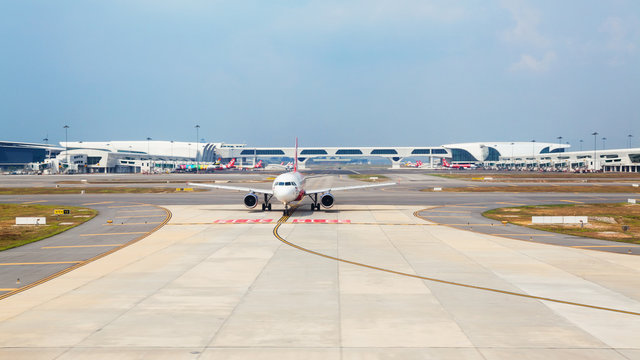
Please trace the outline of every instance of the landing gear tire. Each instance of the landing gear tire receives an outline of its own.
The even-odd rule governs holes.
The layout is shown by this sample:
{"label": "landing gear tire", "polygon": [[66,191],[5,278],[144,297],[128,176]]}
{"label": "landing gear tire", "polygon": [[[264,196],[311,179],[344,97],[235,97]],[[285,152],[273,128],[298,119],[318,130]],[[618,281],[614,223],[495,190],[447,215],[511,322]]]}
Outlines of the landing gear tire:
{"label": "landing gear tire", "polygon": [[265,211],[267,207],[266,204],[263,203],[262,206],[262,211]]}
{"label": "landing gear tire", "polygon": [[314,211],[316,208],[315,204],[311,204],[311,211]]}
{"label": "landing gear tire", "polygon": [[315,207],[318,212],[320,209],[320,204],[318,203],[314,205],[316,206]]}
{"label": "landing gear tire", "polygon": [[269,212],[270,210],[271,212],[272,208],[271,204],[269,204],[266,206]]}

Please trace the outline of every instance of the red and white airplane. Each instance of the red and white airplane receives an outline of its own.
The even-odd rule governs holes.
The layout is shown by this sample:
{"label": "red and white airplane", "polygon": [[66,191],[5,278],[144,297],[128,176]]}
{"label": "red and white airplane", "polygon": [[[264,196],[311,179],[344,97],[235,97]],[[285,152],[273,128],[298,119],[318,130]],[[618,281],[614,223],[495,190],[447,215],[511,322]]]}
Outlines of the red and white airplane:
{"label": "red and white airplane", "polygon": [[387,183],[326,188],[310,190],[305,189],[306,179],[302,174],[297,171],[298,155],[298,143],[296,138],[295,162],[293,171],[282,174],[276,177],[273,182],[271,189],[263,189],[248,187],[230,186],[210,184],[188,183],[191,186],[205,187],[248,192],[245,196],[243,201],[245,206],[250,209],[255,208],[258,203],[258,195],[263,195],[264,199],[262,206],[262,210],[271,210],[271,200],[274,196],[278,202],[284,203],[284,215],[289,215],[289,206],[293,201],[302,201],[306,195],[312,200],[311,210],[320,210],[320,206],[328,209],[332,207],[334,203],[334,197],[331,192],[337,191],[388,186],[395,185],[396,183]]}
{"label": "red and white airplane", "polygon": [[407,167],[414,167],[419,168],[423,166],[423,162],[419,160],[415,162],[415,164],[410,161],[409,160],[406,164]]}
{"label": "red and white airplane", "polygon": [[473,169],[477,168],[477,165],[473,164],[449,164],[444,157],[443,159],[442,157],[442,166],[446,168],[457,169]]}

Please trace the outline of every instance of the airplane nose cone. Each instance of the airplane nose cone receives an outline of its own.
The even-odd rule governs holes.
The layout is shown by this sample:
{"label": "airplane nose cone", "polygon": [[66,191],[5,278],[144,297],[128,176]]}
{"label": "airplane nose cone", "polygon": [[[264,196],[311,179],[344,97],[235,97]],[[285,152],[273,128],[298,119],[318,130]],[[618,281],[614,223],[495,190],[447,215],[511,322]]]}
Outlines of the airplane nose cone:
{"label": "airplane nose cone", "polygon": [[293,187],[276,187],[274,190],[274,196],[281,202],[288,203],[296,199],[295,190]]}

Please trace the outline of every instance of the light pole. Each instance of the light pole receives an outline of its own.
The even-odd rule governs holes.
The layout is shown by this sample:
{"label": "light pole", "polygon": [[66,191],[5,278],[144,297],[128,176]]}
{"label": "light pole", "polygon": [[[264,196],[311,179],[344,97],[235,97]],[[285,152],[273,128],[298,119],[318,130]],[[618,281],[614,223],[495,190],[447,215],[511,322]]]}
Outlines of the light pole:
{"label": "light pole", "polygon": [[602,137],[603,146],[603,150],[607,149],[606,148],[605,146],[605,142],[607,139],[606,137]]}
{"label": "light pole", "polygon": [[198,157],[199,139],[199,131],[200,125],[195,125],[196,131],[196,151],[195,155],[196,161],[196,172],[198,175],[199,171],[199,164]]}
{"label": "light pole", "polygon": [[174,141],[172,140],[170,141],[171,145],[171,155],[172,163],[173,165],[172,170],[175,170],[175,160],[173,156],[173,145]]}
{"label": "light pole", "polygon": [[592,134],[594,137],[594,149],[593,164],[593,168],[594,172],[597,170],[596,165],[596,159],[597,151],[596,153],[597,143],[597,137],[598,133],[596,132],[592,133]]}
{"label": "light pole", "polygon": [[151,173],[151,163],[150,146],[150,141],[153,138],[147,137],[147,141],[148,149],[147,148],[148,157],[149,173]]}
{"label": "light pole", "polygon": [[536,139],[532,140],[532,156],[533,160],[532,164],[532,168],[533,170],[536,160],[537,160],[535,154],[535,145]]}
{"label": "light pole", "polygon": [[582,146],[583,140],[581,139],[579,140],[580,146],[580,151],[584,150],[582,148]]}
{"label": "light pole", "polygon": [[633,136],[630,134],[628,136],[628,147],[631,148],[631,140]]}
{"label": "light pole", "polygon": [[515,165],[514,152],[514,144],[515,143],[511,142],[511,156],[512,166],[512,170],[515,169]]}
{"label": "light pole", "polygon": [[65,149],[66,159],[67,169],[69,169],[69,163],[68,144],[68,130],[69,126],[67,125],[64,126],[65,132]]}

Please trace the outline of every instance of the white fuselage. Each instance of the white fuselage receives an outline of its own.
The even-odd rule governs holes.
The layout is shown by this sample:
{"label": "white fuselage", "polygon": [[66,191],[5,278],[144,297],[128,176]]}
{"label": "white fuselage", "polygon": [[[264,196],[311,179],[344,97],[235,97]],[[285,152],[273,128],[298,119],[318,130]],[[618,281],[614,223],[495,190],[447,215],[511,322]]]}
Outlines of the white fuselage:
{"label": "white fuselage", "polygon": [[279,175],[274,181],[272,186],[274,198],[286,205],[293,201],[300,200],[305,196],[305,178],[298,172],[290,172]]}

